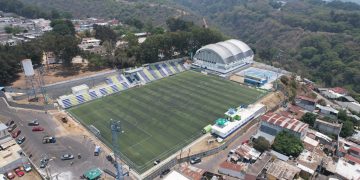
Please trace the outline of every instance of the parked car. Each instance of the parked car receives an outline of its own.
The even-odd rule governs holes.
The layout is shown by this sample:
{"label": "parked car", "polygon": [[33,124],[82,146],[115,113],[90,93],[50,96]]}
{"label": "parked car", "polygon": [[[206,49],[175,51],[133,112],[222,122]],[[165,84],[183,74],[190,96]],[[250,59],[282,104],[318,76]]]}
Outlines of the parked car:
{"label": "parked car", "polygon": [[34,121],[31,121],[27,124],[30,126],[38,126],[39,124],[37,120],[32,120]]}
{"label": "parked car", "polygon": [[156,165],[160,163],[162,161],[159,159],[153,162],[155,163],[152,164]]}
{"label": "parked car", "polygon": [[15,124],[13,124],[8,127],[8,132],[12,132],[14,130],[16,130],[14,129],[18,126]]}
{"label": "parked car", "polygon": [[170,172],[170,169],[165,169],[167,170],[162,171],[160,177],[161,178],[166,175]]}
{"label": "parked car", "polygon": [[39,126],[38,127],[34,127],[33,126],[32,131],[43,131],[44,129],[44,128]]}
{"label": "parked car", "polygon": [[6,175],[8,179],[14,179],[16,176],[12,171],[11,172],[7,172],[7,174]]}
{"label": "parked car", "polygon": [[16,168],[18,169],[15,169],[15,174],[16,172],[17,176],[21,177],[25,175],[24,170],[23,172],[20,168]]}
{"label": "parked car", "polygon": [[20,135],[21,131],[22,130],[17,130],[11,133],[11,134],[13,138],[16,138]]}
{"label": "parked car", "polygon": [[20,145],[21,144],[25,141],[26,138],[23,136],[21,137],[19,137],[16,142]]}
{"label": "parked car", "polygon": [[74,156],[71,154],[65,154],[61,156],[61,160],[69,160],[74,159]]}
{"label": "parked car", "polygon": [[10,120],[4,124],[9,127],[10,125],[14,124],[14,121],[13,120]]}
{"label": "parked car", "polygon": [[99,146],[95,146],[94,155],[95,156],[99,156],[100,150],[101,152],[101,147]]}
{"label": "parked car", "polygon": [[190,159],[190,164],[196,164],[201,162],[201,158],[197,157],[193,158]]}
{"label": "parked car", "polygon": [[114,159],[112,155],[107,155],[106,158],[109,162],[113,163],[114,161]]}
{"label": "parked car", "polygon": [[30,163],[27,163],[23,164],[23,167],[26,172],[30,172],[32,169],[32,167]]}
{"label": "parked car", "polygon": [[55,143],[56,142],[56,138],[51,136],[46,135],[46,136],[43,137],[43,142],[42,140],[43,144],[51,143]]}
{"label": "parked car", "polygon": [[40,161],[40,168],[45,168],[47,165],[49,161],[49,159],[47,158],[42,158]]}

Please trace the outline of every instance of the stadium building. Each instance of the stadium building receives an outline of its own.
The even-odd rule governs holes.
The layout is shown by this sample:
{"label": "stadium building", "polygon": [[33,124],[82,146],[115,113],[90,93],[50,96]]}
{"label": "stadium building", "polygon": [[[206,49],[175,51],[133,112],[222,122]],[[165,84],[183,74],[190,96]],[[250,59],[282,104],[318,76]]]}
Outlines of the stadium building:
{"label": "stadium building", "polygon": [[194,62],[193,65],[202,68],[211,70],[225,74],[229,72],[244,66],[250,63],[252,63],[254,55],[253,51],[252,51],[248,45],[241,41],[234,39],[229,40],[225,41],[214,44],[210,44],[203,47],[198,50],[197,51],[193,58]]}

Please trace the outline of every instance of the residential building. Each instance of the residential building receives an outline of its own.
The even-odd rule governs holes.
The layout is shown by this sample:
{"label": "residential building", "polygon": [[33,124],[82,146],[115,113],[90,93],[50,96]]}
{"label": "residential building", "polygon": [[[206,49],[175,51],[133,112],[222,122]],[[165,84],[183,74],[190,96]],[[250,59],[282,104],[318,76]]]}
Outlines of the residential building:
{"label": "residential building", "polygon": [[286,131],[290,133],[299,138],[303,139],[305,136],[309,125],[298,120],[297,119],[285,117],[278,114],[271,112],[269,112],[264,115],[260,117],[261,121],[259,131],[263,132],[272,136],[275,136],[282,131]]}
{"label": "residential building", "polygon": [[244,179],[245,175],[245,173],[247,166],[244,164],[236,164],[226,161],[224,161],[224,162],[220,164],[218,171],[221,174],[227,175],[233,177],[241,179]]}
{"label": "residential building", "polygon": [[289,180],[295,179],[296,176],[298,176],[301,170],[297,167],[287,163],[278,159],[275,159],[271,164],[270,162],[266,168],[268,170],[266,171],[267,179],[270,180],[284,179]]}
{"label": "residential building", "polygon": [[339,111],[335,109],[330,106],[324,106],[317,104],[316,106],[316,110],[318,110],[317,112],[321,115],[327,116],[330,117],[336,118]]}
{"label": "residential building", "polygon": [[360,179],[360,173],[359,168],[360,170],[360,164],[356,163],[352,163],[354,162],[348,160],[344,158],[340,158],[337,163],[336,166],[336,171],[335,169],[336,175],[340,178],[344,179],[355,180]]}
{"label": "residential building", "polygon": [[295,104],[300,107],[302,107],[302,108],[311,112],[315,110],[316,105],[316,101],[315,99],[303,96],[296,96],[295,100]]}
{"label": "residential building", "polygon": [[260,157],[261,153],[255,149],[246,144],[242,144],[236,149],[235,153],[239,156],[241,161],[250,162],[254,162]]}
{"label": "residential building", "polygon": [[342,127],[342,124],[334,123],[318,119],[316,119],[314,124],[314,128],[318,130],[319,132],[327,134],[331,134],[336,136],[339,135],[340,132]]}

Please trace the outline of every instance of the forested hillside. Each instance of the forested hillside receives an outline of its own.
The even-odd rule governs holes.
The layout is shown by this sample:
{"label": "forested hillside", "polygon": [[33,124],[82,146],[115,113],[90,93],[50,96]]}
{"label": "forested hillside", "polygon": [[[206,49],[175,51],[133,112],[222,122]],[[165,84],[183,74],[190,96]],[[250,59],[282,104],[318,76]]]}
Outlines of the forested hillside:
{"label": "forested hillside", "polygon": [[360,6],[353,3],[344,3],[339,1],[335,1],[328,3],[318,0],[289,1],[284,4],[271,0],[245,0],[241,1],[233,0],[229,0],[224,3],[222,1],[210,0],[173,0],[189,8],[199,14],[205,16],[216,26],[226,33],[242,40],[248,43],[255,49],[257,61],[261,61],[278,66],[303,75],[321,84],[328,86],[344,86],[356,93],[360,93]]}
{"label": "forested hillside", "polygon": [[41,7],[45,9],[52,9],[54,8],[58,10],[71,13],[74,17],[79,18],[93,17],[104,18],[115,18],[123,21],[130,18],[131,20],[132,18],[141,19],[145,23],[150,22],[156,25],[165,25],[166,18],[175,17],[179,17],[181,16],[191,20],[198,21],[196,17],[192,16],[190,13],[183,11],[175,6],[169,6],[169,3],[165,3],[160,0],[92,0],[20,0],[24,3],[31,4],[35,6]]}

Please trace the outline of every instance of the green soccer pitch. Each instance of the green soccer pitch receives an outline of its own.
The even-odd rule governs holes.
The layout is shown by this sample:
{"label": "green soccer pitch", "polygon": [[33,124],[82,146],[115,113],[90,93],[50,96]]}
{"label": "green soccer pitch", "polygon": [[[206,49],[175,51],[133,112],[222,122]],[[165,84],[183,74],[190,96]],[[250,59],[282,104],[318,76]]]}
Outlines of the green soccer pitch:
{"label": "green soccer pitch", "polygon": [[204,75],[200,73],[192,71],[186,71],[175,75],[155,81],[141,87],[133,88],[69,109],[69,112],[76,118],[85,125],[94,125],[101,133],[101,138],[105,143],[111,147],[111,140],[110,119],[121,121],[122,130],[124,131],[119,138],[120,151],[123,159],[133,168],[142,173],[153,166],[153,161],[159,159],[163,160],[201,136],[201,132],[202,128],[209,124],[213,124],[216,119],[224,116],[224,112],[231,107],[236,107],[242,104],[252,104],[267,93],[243,86],[233,82],[211,75]]}

